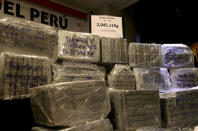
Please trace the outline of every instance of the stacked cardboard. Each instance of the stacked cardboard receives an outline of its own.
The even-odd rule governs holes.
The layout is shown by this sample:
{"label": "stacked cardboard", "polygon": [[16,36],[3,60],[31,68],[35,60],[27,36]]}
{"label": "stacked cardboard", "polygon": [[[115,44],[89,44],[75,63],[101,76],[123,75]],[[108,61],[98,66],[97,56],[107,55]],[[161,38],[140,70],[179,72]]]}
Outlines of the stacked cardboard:
{"label": "stacked cardboard", "polygon": [[108,76],[108,84],[110,88],[118,89],[123,90],[135,90],[135,77],[133,72],[128,65],[126,65],[116,64]]}
{"label": "stacked cardboard", "polygon": [[130,43],[129,48],[129,66],[132,67],[142,68],[155,67],[161,67],[162,65],[161,47],[161,45],[159,44],[154,44],[138,43]]}
{"label": "stacked cardboard", "polygon": [[163,67],[168,68],[179,68],[190,67],[194,67],[194,56],[192,50],[187,46],[183,44],[166,44],[162,45],[162,53]]}
{"label": "stacked cardboard", "polygon": [[172,87],[177,88],[189,88],[193,87],[198,86],[198,68],[180,68],[176,69],[172,69],[171,72],[171,77]]}
{"label": "stacked cardboard", "polygon": [[110,92],[110,96],[112,109],[111,120],[114,125],[115,129],[117,129],[121,131],[129,131],[142,127],[160,127],[161,125],[161,116],[160,107],[159,92],[156,90],[143,90],[139,91],[125,90],[117,90],[111,89]]}
{"label": "stacked cardboard", "polygon": [[170,89],[171,87],[170,77],[168,72],[166,68],[146,68],[148,69],[144,68],[134,68],[134,72],[136,80],[136,89],[139,90],[143,90],[156,89],[161,91],[165,91]]}
{"label": "stacked cardboard", "polygon": [[78,61],[85,61],[95,63],[100,61],[100,43],[99,36],[97,36],[87,33],[72,32],[68,31],[59,30],[58,33],[58,48],[55,54],[55,60],[59,59],[63,60]]}
{"label": "stacked cardboard", "polygon": [[52,128],[40,127],[36,127],[32,128],[32,131],[113,131],[112,126],[109,120],[107,119],[101,119],[103,120],[98,120],[86,123],[87,124],[82,124],[69,128],[64,128],[66,129],[60,128],[61,129],[57,128]]}
{"label": "stacked cardboard", "polygon": [[48,85],[30,89],[31,96],[31,100],[33,113],[36,123],[47,126],[64,126],[71,127],[79,124],[101,119],[106,117],[110,111],[110,106],[109,95],[104,81],[98,81],[90,80],[92,81],[72,82],[67,82],[55,84]]}
{"label": "stacked cardboard", "polygon": [[110,38],[102,37],[101,40],[101,47],[102,55],[101,53],[102,59],[102,63],[112,63],[121,64],[121,63],[123,64],[128,63],[128,44],[126,39],[114,38]]}
{"label": "stacked cardboard", "polygon": [[183,90],[166,93],[161,94],[160,96],[161,102],[162,116],[163,126],[166,127],[183,127],[194,126],[198,124],[198,112],[197,107],[198,109],[198,102],[197,104],[198,98],[198,88],[194,88],[190,89],[183,89]]}
{"label": "stacked cardboard", "polygon": [[73,81],[93,80],[105,80],[105,68],[100,66],[98,66],[94,64],[87,63],[73,62],[64,62],[60,64],[53,64],[52,66],[53,76],[52,83],[66,82]]}
{"label": "stacked cardboard", "polygon": [[53,57],[56,45],[57,45],[57,34],[56,30],[52,27],[37,23],[21,19],[17,19],[12,17],[4,17],[0,19],[0,52],[11,52],[29,55],[45,56],[49,57]]}
{"label": "stacked cardboard", "polygon": [[51,68],[49,60],[45,57],[41,57],[25,55],[21,55],[9,53],[1,53],[0,58],[1,59],[0,66],[0,97],[3,99],[21,98],[28,95],[29,93],[29,88],[30,88],[46,84],[49,84],[51,81],[51,71],[50,73]]}

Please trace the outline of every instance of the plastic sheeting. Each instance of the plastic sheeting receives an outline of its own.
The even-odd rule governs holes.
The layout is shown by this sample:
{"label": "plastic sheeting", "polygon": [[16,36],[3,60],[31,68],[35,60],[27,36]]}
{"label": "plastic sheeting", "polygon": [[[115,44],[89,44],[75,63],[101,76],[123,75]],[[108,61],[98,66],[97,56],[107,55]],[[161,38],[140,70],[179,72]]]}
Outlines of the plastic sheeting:
{"label": "plastic sheeting", "polygon": [[33,115],[36,123],[47,126],[65,126],[69,127],[74,126],[78,124],[89,122],[103,118],[107,116],[110,111],[110,104],[108,91],[105,85],[105,81],[97,81],[91,80],[93,81],[71,82],[67,82],[55,84],[47,85],[35,88],[30,89]]}
{"label": "plastic sheeting", "polygon": [[58,33],[58,50],[57,50],[55,59],[67,60],[74,61],[84,61],[96,63],[100,61],[100,41],[99,36],[93,35],[88,33],[72,32],[63,30],[59,30]]}
{"label": "plastic sheeting", "polygon": [[91,80],[105,80],[105,76],[106,72],[104,67],[98,66],[94,64],[87,63],[73,62],[64,62],[60,64],[54,64],[52,65],[53,75],[52,83],[65,82],[74,81]]}
{"label": "plastic sheeting", "polygon": [[194,128],[186,127],[184,128],[142,128],[135,130],[138,131],[194,131]]}
{"label": "plastic sheeting", "polygon": [[101,40],[102,59],[102,63],[112,63],[121,64],[128,63],[128,46],[127,39],[113,38],[102,37]]}
{"label": "plastic sheeting", "polygon": [[116,64],[108,76],[108,86],[111,88],[123,90],[135,90],[135,77],[133,72],[128,65],[126,65]]}
{"label": "plastic sheeting", "polygon": [[176,69],[172,69],[171,72],[171,77],[172,87],[177,88],[189,88],[193,87],[198,86],[198,68],[180,68]]}
{"label": "plastic sheeting", "polygon": [[198,88],[196,87],[197,88],[185,89],[178,91],[173,91],[168,93],[164,93],[160,94],[161,107],[162,111],[162,118],[163,126],[166,127],[190,127],[194,126],[198,124],[198,109],[197,111],[198,103]]}
{"label": "plastic sheeting", "polygon": [[53,57],[55,49],[55,47],[57,44],[57,34],[56,30],[52,27],[34,22],[16,18],[10,17],[2,17],[4,18],[0,18],[0,52],[11,52],[24,54],[29,55],[45,56],[49,57]]}
{"label": "plastic sheeting", "polygon": [[194,67],[194,56],[192,51],[187,45],[181,44],[166,44],[162,45],[162,53],[163,67],[168,68],[179,68],[190,67]]}
{"label": "plastic sheeting", "polygon": [[147,69],[143,68],[134,68],[134,72],[136,80],[136,89],[139,90],[150,90],[155,89],[160,90],[160,92],[166,91],[170,89],[171,89],[170,75],[169,74],[168,70],[165,68],[151,68]]}
{"label": "plastic sheeting", "polygon": [[134,91],[130,90],[120,90],[110,89],[110,98],[111,102],[112,110],[110,114],[110,118],[113,125],[116,130],[125,131],[129,131],[142,127],[161,127],[161,116],[160,105],[159,92],[156,90],[143,90],[139,91],[135,90]]}
{"label": "plastic sheeting", "polygon": [[47,57],[41,57],[25,55],[20,55],[12,53],[1,53],[0,56],[1,61],[0,62],[0,98],[3,99],[9,99],[22,98],[27,96],[28,97],[29,92],[29,88],[51,83],[51,65]]}
{"label": "plastic sheeting", "polygon": [[162,62],[161,49],[161,45],[159,44],[155,44],[139,43],[130,43],[129,48],[129,66],[131,67],[140,68],[157,67],[162,67]]}
{"label": "plastic sheeting", "polygon": [[113,131],[112,125],[111,124],[109,120],[107,119],[101,119],[103,120],[98,120],[86,123],[87,124],[82,124],[74,126],[74,127],[68,128],[62,129],[64,128],[57,129],[59,128],[54,128],[38,127],[34,127],[33,126],[32,131]]}

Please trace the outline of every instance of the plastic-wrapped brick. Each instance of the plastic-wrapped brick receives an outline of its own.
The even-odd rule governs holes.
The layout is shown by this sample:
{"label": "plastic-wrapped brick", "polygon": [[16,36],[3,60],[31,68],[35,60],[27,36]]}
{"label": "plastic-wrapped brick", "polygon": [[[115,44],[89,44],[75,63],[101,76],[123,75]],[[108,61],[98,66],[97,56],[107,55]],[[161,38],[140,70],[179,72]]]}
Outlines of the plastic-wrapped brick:
{"label": "plastic-wrapped brick", "polygon": [[7,99],[22,98],[28,96],[29,92],[29,88],[30,88],[51,83],[51,65],[48,58],[46,57],[42,57],[25,55],[21,55],[9,53],[1,53],[0,58],[1,59],[0,64],[0,98],[3,99]]}
{"label": "plastic-wrapped brick", "polygon": [[102,59],[102,63],[110,63],[123,64],[128,63],[128,46],[127,39],[113,38],[102,37],[101,40]]}
{"label": "plastic-wrapped brick", "polygon": [[165,68],[147,68],[149,69],[141,68],[134,68],[134,72],[136,80],[136,89],[139,90],[147,90],[151,89],[151,90],[155,89],[160,90],[160,92],[166,91],[170,89],[171,89],[170,75],[169,74],[168,70]]}
{"label": "plastic-wrapped brick", "polygon": [[97,63],[100,61],[100,41],[99,36],[93,35],[89,33],[72,32],[63,30],[59,30],[58,33],[58,48],[55,54],[55,60],[59,59],[63,60],[78,61],[84,61],[88,62]]}
{"label": "plastic-wrapped brick", "polygon": [[120,90],[110,89],[110,97],[112,110],[110,114],[110,118],[113,125],[116,130],[125,131],[129,131],[142,127],[161,127],[161,115],[160,106],[159,91],[155,90]]}
{"label": "plastic-wrapped brick", "polygon": [[198,109],[197,111],[198,105],[198,88],[192,88],[190,89],[185,89],[178,91],[173,91],[168,93],[164,93],[160,94],[160,98],[162,114],[162,118],[163,126],[166,127],[189,127],[194,126],[198,124]]}
{"label": "plastic-wrapped brick", "polygon": [[130,43],[129,48],[129,66],[131,67],[140,68],[157,67],[162,67],[162,60],[161,49],[161,45],[159,44],[154,44],[138,43]]}
{"label": "plastic-wrapped brick", "polygon": [[55,49],[57,45],[57,34],[56,30],[52,27],[34,22],[22,19],[15,18],[11,17],[2,17],[4,18],[0,18],[0,52],[11,52],[23,54],[28,55],[45,56],[49,57],[53,57]]}
{"label": "plastic-wrapped brick", "polygon": [[172,87],[177,88],[189,88],[193,87],[198,86],[198,68],[179,68],[177,69],[171,69],[171,77]]}
{"label": "plastic-wrapped brick", "polygon": [[107,119],[100,119],[102,120],[98,120],[86,123],[87,124],[80,124],[70,128],[56,128],[55,126],[55,128],[39,127],[34,127],[33,126],[32,131],[113,131],[112,125],[111,124],[109,120]]}
{"label": "plastic-wrapped brick", "polygon": [[103,118],[107,117],[107,116],[110,111],[110,106],[109,95],[104,81],[98,81],[93,80],[89,81],[67,82],[62,83],[47,85],[35,88],[30,89],[32,107],[33,115],[36,123],[47,126],[65,126],[69,127],[77,125],[83,123],[89,122]]}
{"label": "plastic-wrapped brick", "polygon": [[94,64],[87,63],[75,62],[62,62],[64,63],[57,64],[53,64],[52,67],[53,74],[52,79],[52,83],[66,82],[73,81],[91,80],[105,80],[105,76],[106,72],[104,67],[98,66]]}
{"label": "plastic-wrapped brick", "polygon": [[111,88],[123,90],[135,90],[135,77],[133,72],[128,65],[126,65],[116,64],[108,76],[108,86]]}
{"label": "plastic-wrapped brick", "polygon": [[166,44],[162,45],[162,53],[163,67],[168,68],[179,68],[190,67],[194,67],[194,56],[192,51],[187,45],[181,44]]}

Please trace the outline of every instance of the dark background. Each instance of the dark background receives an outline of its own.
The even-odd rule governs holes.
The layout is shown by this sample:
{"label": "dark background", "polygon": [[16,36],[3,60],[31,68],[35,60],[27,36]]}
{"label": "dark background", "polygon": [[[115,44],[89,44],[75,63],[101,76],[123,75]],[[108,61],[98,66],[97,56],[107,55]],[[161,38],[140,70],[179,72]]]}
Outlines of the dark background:
{"label": "dark background", "polygon": [[135,23],[136,31],[140,36],[141,42],[145,42],[166,43],[184,43],[188,45],[192,45],[193,43],[197,41],[198,36],[196,32],[197,32],[198,28],[198,19],[197,21],[198,13],[198,5],[196,1],[190,0],[139,0],[141,1],[127,8],[128,11],[132,16],[135,20]]}

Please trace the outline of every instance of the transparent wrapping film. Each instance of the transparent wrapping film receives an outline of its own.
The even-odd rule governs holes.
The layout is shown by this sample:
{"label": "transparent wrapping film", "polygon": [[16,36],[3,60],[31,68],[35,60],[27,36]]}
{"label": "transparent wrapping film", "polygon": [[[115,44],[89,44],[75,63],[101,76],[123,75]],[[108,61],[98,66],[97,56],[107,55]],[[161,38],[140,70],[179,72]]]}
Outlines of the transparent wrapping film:
{"label": "transparent wrapping film", "polygon": [[105,80],[105,76],[106,72],[104,67],[98,66],[94,64],[87,63],[73,62],[65,62],[61,64],[53,64],[52,66],[53,74],[52,83],[66,82],[73,81],[93,80]]}
{"label": "transparent wrapping film", "polygon": [[65,126],[69,127],[74,126],[78,124],[89,122],[103,118],[107,116],[110,111],[110,104],[108,91],[105,85],[105,81],[100,81],[90,80],[92,81],[72,82],[67,82],[55,84],[48,85],[31,89],[30,91],[31,95],[31,99],[33,115],[36,123],[47,126]]}
{"label": "transparent wrapping film", "polygon": [[100,119],[102,120],[98,120],[86,123],[87,124],[80,124],[70,128],[64,128],[66,129],[60,128],[61,129],[56,128],[52,129],[54,128],[38,127],[34,127],[33,126],[32,131],[113,131],[112,125],[111,124],[109,120],[107,119]]}
{"label": "transparent wrapping film", "polygon": [[170,75],[169,74],[168,70],[165,68],[147,68],[149,69],[141,68],[134,68],[134,72],[136,80],[136,89],[139,90],[150,90],[155,89],[160,90],[160,92],[166,91],[170,89],[171,89]]}
{"label": "transparent wrapping film", "polygon": [[129,48],[129,66],[132,67],[142,68],[155,67],[162,67],[162,62],[161,49],[161,45],[159,44],[154,44],[138,43],[130,43]]}
{"label": "transparent wrapping film", "polygon": [[51,65],[48,58],[47,57],[43,57],[24,55],[20,55],[12,53],[6,53],[6,52],[0,54],[0,60],[1,58],[0,67],[0,98],[3,99],[15,99],[22,98],[27,96],[28,97],[29,92],[29,88],[30,88],[51,83]]}
{"label": "transparent wrapping film", "polygon": [[108,86],[111,88],[123,90],[135,90],[135,77],[133,72],[128,65],[126,65],[116,64],[108,76]]}
{"label": "transparent wrapping film", "polygon": [[192,51],[187,45],[181,44],[166,44],[162,45],[162,53],[163,67],[170,68],[179,68],[190,67],[194,67],[194,56]]}
{"label": "transparent wrapping film", "polygon": [[194,128],[192,127],[186,127],[184,128],[142,128],[135,130],[138,131],[194,131]]}
{"label": "transparent wrapping film", "polygon": [[171,69],[171,77],[172,87],[177,88],[189,88],[193,87],[198,86],[198,68],[179,68],[177,69]]}
{"label": "transparent wrapping film", "polygon": [[127,63],[128,63],[128,46],[127,39],[113,38],[102,37],[101,40],[102,59],[102,63],[115,63],[119,64],[124,63],[122,64]]}
{"label": "transparent wrapping film", "polygon": [[0,18],[0,52],[11,52],[24,54],[29,55],[45,56],[49,57],[53,57],[54,53],[57,43],[57,34],[56,30],[52,27],[34,22],[16,18],[12,17],[2,17],[4,18]]}
{"label": "transparent wrapping film", "polygon": [[174,91],[167,93],[160,94],[160,98],[162,114],[162,118],[163,126],[166,127],[189,127],[194,126],[198,124],[198,109],[197,111],[198,103],[198,88],[193,88],[189,89],[185,89],[178,91]]}
{"label": "transparent wrapping film", "polygon": [[113,123],[114,129],[122,131],[131,131],[138,128],[143,127],[161,127],[161,114],[160,107],[159,92],[156,90],[143,90],[139,91],[135,90],[134,91],[130,90],[120,90],[110,89],[110,97],[112,110],[110,114],[112,114],[110,118],[112,123]]}
{"label": "transparent wrapping film", "polygon": [[93,62],[93,63],[101,61],[100,60],[100,43],[99,36],[94,35],[87,33],[72,32],[68,31],[59,30],[58,33],[58,50],[57,50],[55,59],[69,60],[74,61],[82,61]]}

